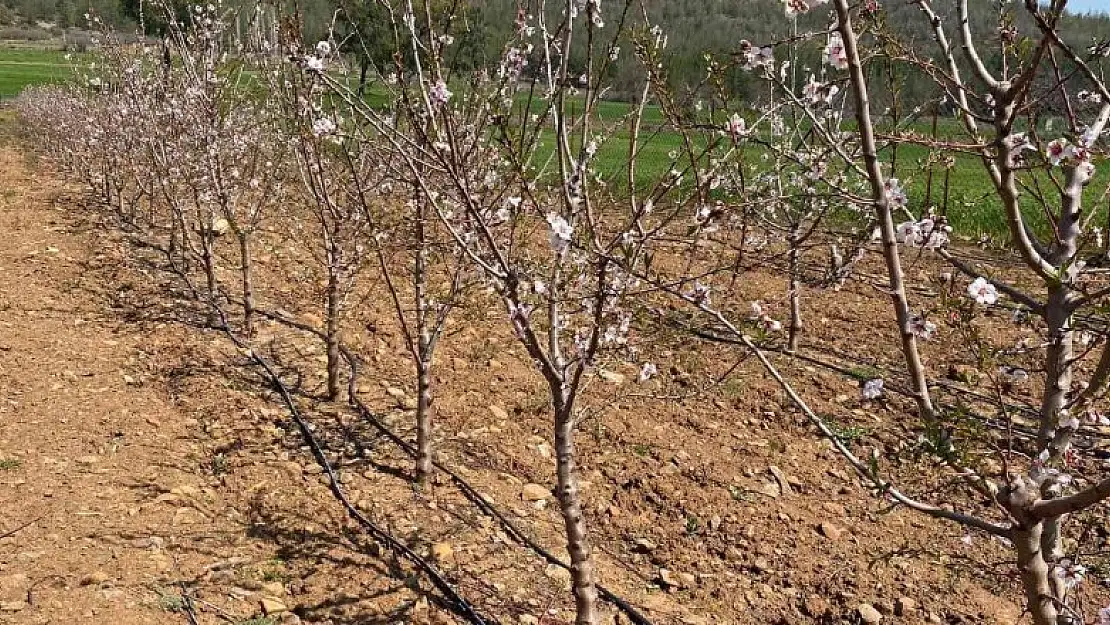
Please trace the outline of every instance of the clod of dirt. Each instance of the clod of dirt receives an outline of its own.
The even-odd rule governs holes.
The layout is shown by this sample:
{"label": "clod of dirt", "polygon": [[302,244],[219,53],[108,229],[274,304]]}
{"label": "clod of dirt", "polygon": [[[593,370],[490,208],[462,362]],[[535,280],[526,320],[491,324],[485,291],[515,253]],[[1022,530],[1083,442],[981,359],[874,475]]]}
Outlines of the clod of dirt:
{"label": "clod of dirt", "polygon": [[827,538],[834,541],[839,540],[843,533],[841,529],[835,525],[829,522],[822,522],[819,526],[820,533]]}
{"label": "clod of dirt", "polygon": [[916,603],[912,598],[906,597],[901,597],[895,602],[894,611],[895,615],[900,616],[911,614],[915,611]]}
{"label": "clod of dirt", "polygon": [[106,582],[109,578],[108,574],[107,574],[102,571],[95,571],[97,572],[90,573],[82,577],[79,581],[79,586],[85,586],[98,585]]}
{"label": "clod of dirt", "polygon": [[440,542],[433,545],[431,549],[431,554],[434,560],[440,563],[444,563],[453,560],[454,556],[454,550],[451,544],[447,542]]}

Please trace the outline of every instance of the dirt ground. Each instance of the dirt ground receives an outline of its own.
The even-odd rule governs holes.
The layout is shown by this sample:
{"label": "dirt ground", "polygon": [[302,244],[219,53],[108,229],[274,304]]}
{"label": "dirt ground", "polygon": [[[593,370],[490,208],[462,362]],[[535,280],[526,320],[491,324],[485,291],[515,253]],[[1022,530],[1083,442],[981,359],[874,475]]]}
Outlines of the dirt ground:
{"label": "dirt ground", "polygon": [[[461,623],[423,577],[347,519],[285,411],[248,359],[220,334],[191,319],[172,280],[126,237],[103,225],[78,188],[65,186],[49,168],[9,141],[0,144],[0,536],[0,623],[252,623]],[[580,428],[584,489],[601,581],[657,623],[856,623],[878,614],[885,623],[1022,623],[1016,588],[993,541],[896,509],[873,497],[782,400],[770,381],[747,362],[739,381],[701,394],[679,385],[698,364],[683,362],[679,341],[666,380],[667,399],[622,397]],[[284,370],[304,381],[303,406],[358,509],[435,564],[471,603],[502,623],[563,623],[572,618],[566,574],[521,545],[442,477],[422,491],[409,485],[410,459],[345,407],[311,399],[320,349],[274,324],[262,324],[257,341]],[[483,310],[463,315],[440,353],[436,437],[440,459],[542,544],[562,556],[559,520],[549,490],[553,481],[549,419],[540,382],[510,335],[495,329]],[[408,366],[385,309],[369,307],[350,323],[349,342],[372,367],[358,383],[359,395],[402,435],[410,438]],[[856,339],[849,321],[874,299],[849,290],[810,313],[821,340],[849,349]],[[857,401],[850,383],[798,364],[791,373],[812,384],[829,404]],[[883,420],[883,410],[853,406],[846,412],[864,422]],[[629,622],[606,606],[606,622]],[[995,567],[998,576],[974,573],[978,566]]]}

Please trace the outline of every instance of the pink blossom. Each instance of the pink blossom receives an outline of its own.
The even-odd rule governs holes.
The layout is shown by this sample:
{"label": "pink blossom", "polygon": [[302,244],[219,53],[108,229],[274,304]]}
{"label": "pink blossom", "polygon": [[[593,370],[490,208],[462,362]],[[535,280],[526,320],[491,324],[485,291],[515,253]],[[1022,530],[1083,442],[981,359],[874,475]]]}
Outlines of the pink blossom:
{"label": "pink blossom", "polygon": [[825,62],[836,69],[841,70],[847,69],[849,65],[845,46],[839,33],[833,32],[829,37],[824,53],[824,58]]}
{"label": "pink blossom", "polygon": [[440,106],[444,105],[449,101],[453,94],[448,88],[445,82],[440,78],[429,90],[429,95],[434,106]]}

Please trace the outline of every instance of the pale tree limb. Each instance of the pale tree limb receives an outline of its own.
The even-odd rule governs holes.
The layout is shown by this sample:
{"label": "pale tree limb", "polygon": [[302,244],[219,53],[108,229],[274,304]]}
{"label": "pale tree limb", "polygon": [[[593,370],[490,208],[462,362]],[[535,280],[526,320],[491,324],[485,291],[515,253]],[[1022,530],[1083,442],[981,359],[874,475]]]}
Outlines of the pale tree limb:
{"label": "pale tree limb", "polygon": [[856,105],[856,115],[866,168],[872,191],[872,200],[879,222],[884,255],[890,280],[889,289],[901,338],[901,345],[918,409],[924,419],[931,421],[936,418],[935,411],[930,395],[924,368],[911,327],[911,318],[893,217],[879,162],[866,82],[861,62],[856,33],[853,29],[847,0],[835,0],[835,6],[838,18],[838,30],[841,35],[849,67],[849,74]]}

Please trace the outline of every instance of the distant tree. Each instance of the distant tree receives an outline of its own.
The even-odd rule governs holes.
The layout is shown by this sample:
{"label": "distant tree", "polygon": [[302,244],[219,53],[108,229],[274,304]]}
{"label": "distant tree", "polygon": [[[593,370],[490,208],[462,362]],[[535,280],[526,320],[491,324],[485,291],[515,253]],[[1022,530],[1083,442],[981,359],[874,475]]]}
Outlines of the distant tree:
{"label": "distant tree", "polygon": [[387,67],[392,61],[395,39],[391,18],[391,8],[381,0],[339,0],[339,12],[336,27],[338,40],[342,42],[341,51],[356,56],[359,67],[359,81],[358,94],[360,98],[364,95],[370,69],[374,68],[377,73],[388,73]]}

